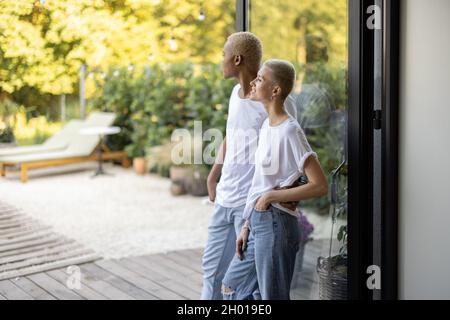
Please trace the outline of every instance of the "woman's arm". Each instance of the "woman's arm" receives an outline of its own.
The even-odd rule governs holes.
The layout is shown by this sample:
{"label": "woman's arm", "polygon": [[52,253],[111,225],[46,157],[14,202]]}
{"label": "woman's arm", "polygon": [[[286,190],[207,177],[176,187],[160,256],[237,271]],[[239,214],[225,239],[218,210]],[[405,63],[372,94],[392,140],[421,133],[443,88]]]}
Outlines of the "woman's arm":
{"label": "woman's arm", "polygon": [[326,195],[328,192],[328,182],[319,163],[315,156],[310,156],[305,162],[304,167],[304,171],[308,179],[308,183],[294,188],[281,190],[273,190],[268,192],[259,198],[255,206],[256,210],[266,210],[270,203],[287,202],[305,200]]}

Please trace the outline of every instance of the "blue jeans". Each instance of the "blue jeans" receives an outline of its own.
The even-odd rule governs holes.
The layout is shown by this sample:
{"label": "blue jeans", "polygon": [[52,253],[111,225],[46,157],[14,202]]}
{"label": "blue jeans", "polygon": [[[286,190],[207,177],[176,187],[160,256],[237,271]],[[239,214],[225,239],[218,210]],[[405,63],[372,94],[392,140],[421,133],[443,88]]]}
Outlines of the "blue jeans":
{"label": "blue jeans", "polygon": [[293,276],[296,254],[299,248],[299,231],[296,217],[270,206],[268,210],[262,212],[254,209],[251,215],[251,228],[246,251],[242,261],[235,255],[223,280],[223,286],[229,291],[223,293],[224,299],[233,300],[241,300],[252,299],[252,294],[258,287],[263,300],[289,300],[290,285]]}
{"label": "blue jeans", "polygon": [[236,247],[236,239],[239,234],[244,221],[242,217],[244,206],[233,208],[226,208],[221,206],[216,203],[214,208],[214,212],[208,230],[208,238],[203,257],[202,265],[203,271],[203,285],[201,297],[202,300],[221,300],[223,297],[221,291],[221,284],[224,276],[235,253]]}

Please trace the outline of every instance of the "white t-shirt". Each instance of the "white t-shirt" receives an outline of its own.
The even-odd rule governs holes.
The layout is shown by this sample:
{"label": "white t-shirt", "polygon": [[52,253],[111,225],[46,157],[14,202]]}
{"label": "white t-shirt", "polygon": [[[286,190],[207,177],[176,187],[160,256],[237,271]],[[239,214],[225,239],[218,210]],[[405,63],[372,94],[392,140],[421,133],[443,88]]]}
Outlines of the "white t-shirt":
{"label": "white t-shirt", "polygon": [[[220,180],[216,190],[216,202],[223,207],[234,208],[244,205],[246,203],[248,192],[250,188],[254,173],[254,156],[257,146],[259,133],[262,125],[267,118],[267,113],[262,103],[239,97],[240,84],[237,84],[233,89],[230,99],[226,129],[226,152]],[[286,111],[291,115],[296,118],[296,111],[295,102],[293,98],[289,96],[285,104]]]}
{"label": "white t-shirt", "polygon": [[[278,125],[273,127],[269,125],[269,119],[265,120],[260,132],[259,139],[259,144],[255,156],[255,170],[254,175],[244,211],[243,218],[248,219],[255,205],[258,198],[265,193],[277,187],[286,187],[292,185],[304,172],[304,164],[307,158],[312,155],[318,157],[312,150],[306,138],[304,133],[296,119],[291,117]],[[272,203],[272,205],[286,212],[295,216],[299,215],[298,211],[292,211],[283,207],[277,203]]]}

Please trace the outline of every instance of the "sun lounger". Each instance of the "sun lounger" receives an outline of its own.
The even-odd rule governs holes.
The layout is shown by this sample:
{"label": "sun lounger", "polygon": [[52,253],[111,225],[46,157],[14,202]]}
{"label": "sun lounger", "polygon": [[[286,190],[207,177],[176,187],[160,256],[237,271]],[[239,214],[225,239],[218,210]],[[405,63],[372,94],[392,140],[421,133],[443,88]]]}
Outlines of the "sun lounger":
{"label": "sun lounger", "polygon": [[63,150],[67,148],[70,140],[75,133],[76,135],[85,122],[82,120],[71,120],[57,133],[53,136],[48,139],[42,144],[38,145],[26,146],[21,146],[5,148],[0,148],[0,163],[3,157],[7,157],[21,155],[43,153]]}
{"label": "sun lounger", "polygon": [[[1,176],[5,176],[7,166],[20,166],[22,182],[27,182],[28,178],[28,170],[38,168],[49,167],[75,163],[98,160],[97,152],[97,148],[102,148],[103,152],[102,157],[103,160],[119,160],[125,168],[129,166],[129,161],[125,152],[121,151],[111,151],[104,145],[100,145],[100,138],[97,136],[84,135],[80,134],[80,129],[89,127],[102,126],[110,126],[115,119],[115,115],[110,113],[93,112],[86,120],[81,123],[74,123],[70,130],[64,135],[55,135],[51,140],[50,146],[61,146],[61,148],[42,150],[38,148],[37,152],[24,152],[20,154],[5,155],[0,157],[0,170]],[[67,140],[66,145],[63,149],[62,145],[66,142],[63,140]]]}

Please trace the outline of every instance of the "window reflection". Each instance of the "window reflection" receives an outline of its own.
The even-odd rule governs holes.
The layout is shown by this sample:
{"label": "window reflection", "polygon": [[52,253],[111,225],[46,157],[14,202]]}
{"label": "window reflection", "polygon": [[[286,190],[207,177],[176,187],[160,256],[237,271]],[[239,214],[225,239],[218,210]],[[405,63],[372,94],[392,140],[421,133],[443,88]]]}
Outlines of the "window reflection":
{"label": "window reflection", "polygon": [[347,207],[346,126],[347,112],[347,64],[348,60],[347,39],[348,21],[347,10],[348,0],[313,0],[263,1],[250,1],[250,30],[262,40],[264,48],[264,59],[277,58],[289,60],[294,64],[297,70],[297,83],[292,94],[297,106],[297,118],[305,132],[311,145],[318,155],[322,166],[329,178],[331,196],[299,203],[303,214],[298,221],[303,243],[297,255],[296,270],[292,284],[291,299],[341,299],[346,297],[346,241]]}

